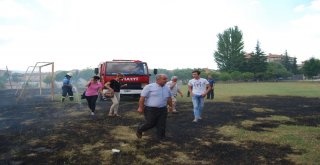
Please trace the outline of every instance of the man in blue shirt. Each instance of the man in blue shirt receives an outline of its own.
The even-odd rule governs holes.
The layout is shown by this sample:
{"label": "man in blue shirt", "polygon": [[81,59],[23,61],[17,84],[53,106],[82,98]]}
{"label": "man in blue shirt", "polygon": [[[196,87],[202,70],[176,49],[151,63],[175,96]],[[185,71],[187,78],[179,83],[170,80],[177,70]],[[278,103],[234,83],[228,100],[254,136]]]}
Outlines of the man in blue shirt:
{"label": "man in blue shirt", "polygon": [[148,85],[143,88],[139,101],[139,105],[138,112],[143,113],[144,113],[145,119],[146,121],[138,127],[136,134],[137,137],[140,138],[142,137],[142,132],[144,132],[154,127],[158,128],[157,129],[157,137],[159,141],[165,140],[165,134],[167,114],[167,105],[172,106],[171,92],[168,86],[164,85],[166,84],[168,79],[166,75],[164,74],[157,74],[156,77],[156,82]]}
{"label": "man in blue shirt", "polygon": [[67,73],[63,80],[62,91],[62,97],[61,102],[64,102],[67,95],[69,96],[70,101],[73,101],[74,98],[73,97],[72,85],[71,81],[72,73],[68,72],[70,73]]}

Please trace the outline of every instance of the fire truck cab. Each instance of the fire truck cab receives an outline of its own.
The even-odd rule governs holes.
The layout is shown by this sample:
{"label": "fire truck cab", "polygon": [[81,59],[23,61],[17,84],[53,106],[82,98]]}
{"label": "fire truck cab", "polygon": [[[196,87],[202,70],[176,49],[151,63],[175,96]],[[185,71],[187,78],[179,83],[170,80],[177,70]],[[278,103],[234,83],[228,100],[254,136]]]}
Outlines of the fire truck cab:
{"label": "fire truck cab", "polygon": [[[141,92],[144,87],[145,86],[150,83],[150,78],[151,74],[149,72],[148,66],[146,62],[143,62],[139,60],[111,60],[113,61],[109,61],[101,62],[98,67],[99,68],[95,68],[95,74],[100,76],[101,77],[101,81],[103,84],[115,78],[117,73],[121,73],[124,75],[124,79],[120,81],[123,84],[127,84],[127,86],[122,88],[121,87],[120,94],[123,95],[140,95]],[[157,69],[154,69],[154,74],[157,74]]]}

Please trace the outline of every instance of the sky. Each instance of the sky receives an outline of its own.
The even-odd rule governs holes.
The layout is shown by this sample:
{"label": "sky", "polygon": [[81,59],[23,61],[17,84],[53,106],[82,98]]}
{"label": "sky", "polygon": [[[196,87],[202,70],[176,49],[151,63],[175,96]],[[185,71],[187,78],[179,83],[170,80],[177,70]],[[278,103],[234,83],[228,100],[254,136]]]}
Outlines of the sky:
{"label": "sky", "polygon": [[253,52],[258,40],[261,48],[266,54],[282,54],[287,50],[289,56],[297,58],[298,64],[313,57],[320,60],[320,0],[27,0],[0,0],[0,69],[18,70],[25,71],[29,66],[33,66],[38,62],[54,62],[54,70],[66,70],[92,68],[97,67],[100,62],[116,59],[139,60],[147,62],[150,68],[176,69],[191,68],[204,68],[217,69],[213,54],[217,47],[217,35],[230,27],[238,26],[243,33],[244,51]]}

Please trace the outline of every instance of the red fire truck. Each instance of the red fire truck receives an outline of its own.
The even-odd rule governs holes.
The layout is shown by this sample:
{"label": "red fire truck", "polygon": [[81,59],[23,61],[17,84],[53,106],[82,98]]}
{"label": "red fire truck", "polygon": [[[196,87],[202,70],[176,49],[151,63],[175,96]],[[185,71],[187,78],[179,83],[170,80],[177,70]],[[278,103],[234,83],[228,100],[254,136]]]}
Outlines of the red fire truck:
{"label": "red fire truck", "polygon": [[[111,60],[113,61],[109,61],[101,62],[98,67],[99,68],[95,68],[95,74],[100,76],[101,78],[101,82],[104,83],[109,81],[115,77],[117,73],[121,73],[125,76],[124,79],[120,82],[123,84],[127,84],[127,86],[122,88],[121,87],[120,94],[125,95],[140,95],[141,91],[142,91],[143,87],[149,84],[151,74],[149,72],[148,66],[146,62],[144,62],[137,60]],[[154,69],[154,74],[157,74],[157,69]]]}

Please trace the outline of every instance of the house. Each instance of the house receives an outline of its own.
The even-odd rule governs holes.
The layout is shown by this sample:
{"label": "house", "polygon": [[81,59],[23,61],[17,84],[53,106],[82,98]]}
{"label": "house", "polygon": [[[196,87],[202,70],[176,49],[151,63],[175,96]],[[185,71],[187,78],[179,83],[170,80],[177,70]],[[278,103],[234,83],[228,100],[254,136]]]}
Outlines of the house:
{"label": "house", "polygon": [[[267,62],[281,62],[281,61],[284,56],[285,55],[279,54],[281,55],[277,54],[273,54],[269,53],[267,56],[266,54]],[[253,51],[252,53],[246,53],[244,54],[245,58],[245,59],[249,59],[254,55]],[[289,57],[289,61],[293,63],[293,62],[295,58],[296,57],[292,57],[288,56]]]}
{"label": "house", "polygon": [[[284,55],[280,54],[281,55],[276,54],[272,54],[270,53],[266,56],[267,58],[267,62],[281,62],[282,58],[283,60]],[[296,57],[292,57],[288,56],[290,62],[293,63],[295,58]]]}

